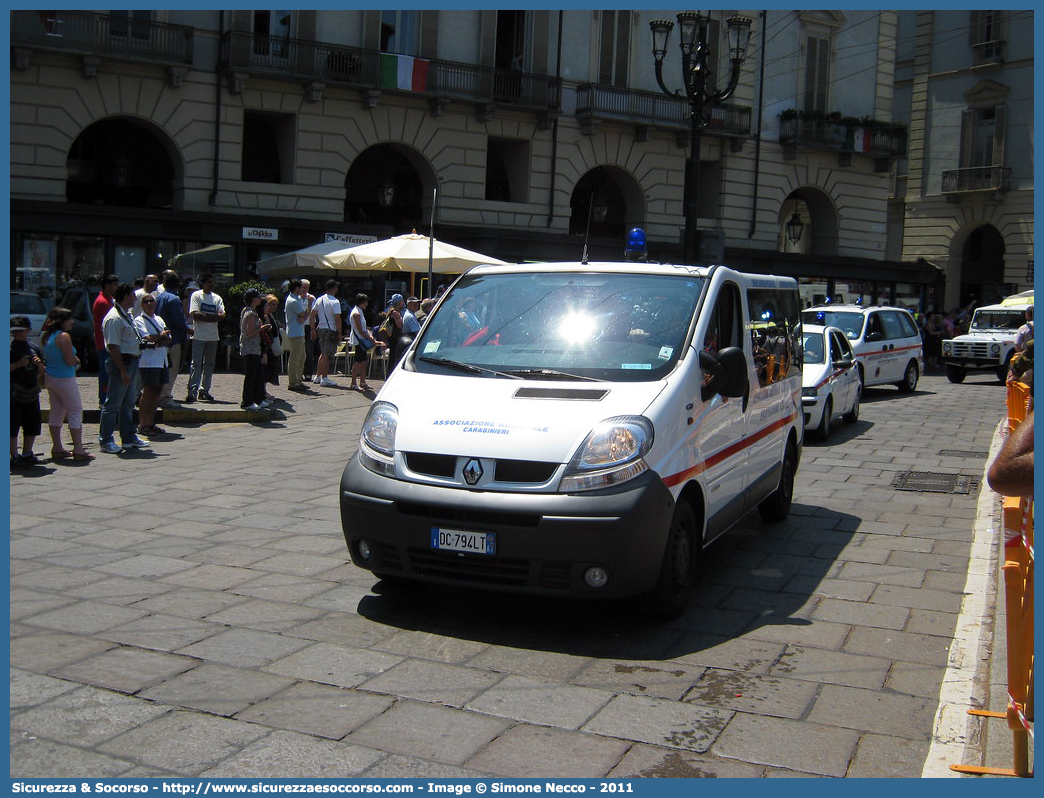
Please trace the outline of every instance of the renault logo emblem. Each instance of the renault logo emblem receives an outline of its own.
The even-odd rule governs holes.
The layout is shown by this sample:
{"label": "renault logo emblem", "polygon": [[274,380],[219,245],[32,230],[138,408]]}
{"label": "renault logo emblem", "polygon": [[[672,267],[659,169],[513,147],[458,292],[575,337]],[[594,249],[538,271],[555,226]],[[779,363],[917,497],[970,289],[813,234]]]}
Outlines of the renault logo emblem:
{"label": "renault logo emblem", "polygon": [[474,486],[483,475],[483,470],[480,463],[477,459],[470,459],[464,467],[462,473],[465,482],[470,486]]}

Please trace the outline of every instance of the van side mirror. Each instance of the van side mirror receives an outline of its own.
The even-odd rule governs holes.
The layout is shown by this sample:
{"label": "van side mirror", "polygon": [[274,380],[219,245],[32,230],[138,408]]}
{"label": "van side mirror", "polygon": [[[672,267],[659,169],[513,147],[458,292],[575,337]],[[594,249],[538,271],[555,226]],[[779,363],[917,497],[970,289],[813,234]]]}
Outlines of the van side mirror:
{"label": "van side mirror", "polygon": [[748,364],[742,349],[738,347],[728,347],[719,351],[716,356],[703,351],[699,352],[699,362],[705,375],[709,376],[702,389],[702,400],[707,402],[715,393],[727,397],[741,397],[747,395],[749,384]]}

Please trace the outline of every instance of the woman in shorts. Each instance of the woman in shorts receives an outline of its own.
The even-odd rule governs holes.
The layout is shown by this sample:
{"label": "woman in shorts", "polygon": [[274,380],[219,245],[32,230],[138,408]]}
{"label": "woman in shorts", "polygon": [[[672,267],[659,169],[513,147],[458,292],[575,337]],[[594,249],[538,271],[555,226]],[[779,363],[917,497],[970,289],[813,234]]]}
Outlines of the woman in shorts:
{"label": "woman in shorts", "polygon": [[141,299],[142,314],[134,319],[134,324],[143,342],[139,362],[139,374],[142,391],[138,404],[139,424],[138,430],[139,434],[149,437],[166,433],[164,429],[155,425],[155,415],[162,389],[168,378],[167,351],[171,341],[171,335],[162,318],[155,314],[156,298],[146,294]]}

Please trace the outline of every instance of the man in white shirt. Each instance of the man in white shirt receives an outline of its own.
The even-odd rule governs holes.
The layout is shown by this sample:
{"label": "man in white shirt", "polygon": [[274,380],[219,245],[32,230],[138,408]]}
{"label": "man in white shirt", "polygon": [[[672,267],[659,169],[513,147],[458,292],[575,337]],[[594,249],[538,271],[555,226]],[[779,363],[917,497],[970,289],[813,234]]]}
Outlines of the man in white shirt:
{"label": "man in white shirt", "polygon": [[342,320],[342,308],[337,296],[339,285],[335,279],[329,279],[326,284],[326,293],[315,302],[310,314],[311,332],[312,338],[318,342],[320,353],[316,366],[316,372],[312,382],[327,387],[333,387],[338,384],[328,377],[337,346],[341,340]]}
{"label": "man in white shirt", "polygon": [[305,324],[308,320],[309,312],[307,285],[299,279],[291,279],[289,283],[289,292],[285,304],[286,340],[289,355],[288,362],[288,389],[297,392],[307,391],[303,378],[306,352]]}
{"label": "man in white shirt", "polygon": [[[119,454],[126,448],[147,448],[149,444],[138,437],[133,415],[137,389],[137,378],[141,348],[141,341],[129,312],[134,302],[134,287],[124,283],[117,286],[113,294],[113,306],[107,313],[102,322],[102,331],[108,355],[105,364],[109,379],[108,388],[100,419],[99,440],[103,453]],[[113,437],[118,427],[122,444],[116,444]]]}
{"label": "man in white shirt", "polygon": [[213,291],[215,281],[212,274],[206,273],[200,276],[200,289],[191,294],[189,309],[189,314],[193,321],[192,356],[187,397],[184,403],[193,403],[198,399],[213,402],[215,398],[208,392],[211,386],[218,345],[220,339],[219,322],[225,318],[225,311],[222,298]]}

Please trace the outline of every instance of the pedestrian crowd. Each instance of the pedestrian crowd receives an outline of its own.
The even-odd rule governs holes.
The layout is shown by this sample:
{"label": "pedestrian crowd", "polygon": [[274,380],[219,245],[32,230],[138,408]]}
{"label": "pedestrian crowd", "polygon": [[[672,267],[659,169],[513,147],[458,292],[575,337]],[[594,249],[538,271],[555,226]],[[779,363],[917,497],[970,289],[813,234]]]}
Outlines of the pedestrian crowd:
{"label": "pedestrian crowd", "polygon": [[[147,275],[129,285],[114,274],[105,276],[92,306],[100,415],[98,443],[101,452],[113,454],[150,447],[149,439],[167,432],[155,423],[158,408],[217,401],[210,392],[221,340],[220,325],[226,317],[225,299],[216,292],[214,275],[205,273],[184,283],[174,270]],[[310,292],[310,281],[296,278],[284,282],[285,300],[251,287],[244,292],[239,324],[239,351],[244,375],[240,407],[252,411],[269,408],[275,400],[266,387],[279,385],[283,352],[287,353],[288,391],[310,393],[317,387],[338,387],[334,377],[336,355],[352,353],[350,390],[370,391],[366,378],[372,352],[387,352],[389,372],[418,332],[434,301],[394,294],[372,327],[367,325],[368,294],[358,292],[350,305],[338,296],[342,286],[331,278],[318,298]],[[89,462],[95,458],[83,446],[83,406],[75,376],[81,364],[70,335],[74,314],[65,307],[53,307],[42,325],[40,347],[30,340],[30,320],[22,315],[11,317],[11,469],[21,469],[40,463],[32,448],[42,429],[41,390],[48,390],[51,458]],[[185,399],[174,399],[175,384],[184,365],[189,366]],[[62,441],[62,426],[68,426],[71,450]]]}

